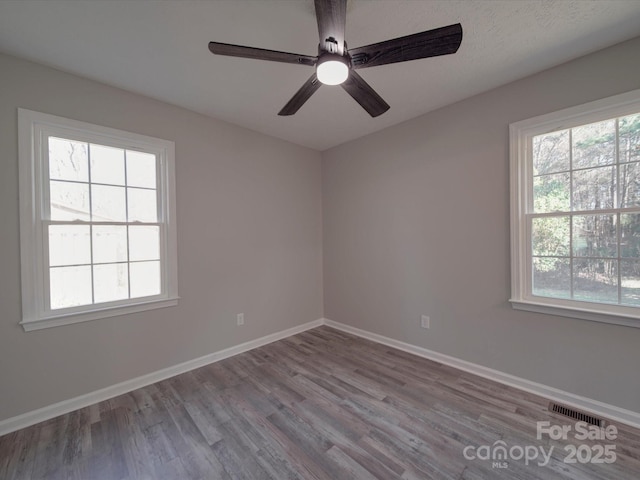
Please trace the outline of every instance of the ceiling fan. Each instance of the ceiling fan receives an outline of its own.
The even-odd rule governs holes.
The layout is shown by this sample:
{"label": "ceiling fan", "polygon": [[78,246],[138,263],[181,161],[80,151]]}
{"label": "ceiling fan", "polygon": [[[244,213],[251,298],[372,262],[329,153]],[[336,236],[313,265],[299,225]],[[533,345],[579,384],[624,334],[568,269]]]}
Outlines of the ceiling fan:
{"label": "ceiling fan", "polygon": [[391,108],[356,71],[358,69],[455,53],[461,44],[462,36],[462,28],[460,23],[348,50],[345,40],[346,6],[347,0],[315,0],[315,8],[319,34],[318,57],[217,42],[209,42],[209,50],[214,54],[304,65],[316,68],[316,72],[309,78],[277,115],[286,116],[295,114],[300,108],[322,84],[331,85],[340,85],[352,97],[374,118]]}

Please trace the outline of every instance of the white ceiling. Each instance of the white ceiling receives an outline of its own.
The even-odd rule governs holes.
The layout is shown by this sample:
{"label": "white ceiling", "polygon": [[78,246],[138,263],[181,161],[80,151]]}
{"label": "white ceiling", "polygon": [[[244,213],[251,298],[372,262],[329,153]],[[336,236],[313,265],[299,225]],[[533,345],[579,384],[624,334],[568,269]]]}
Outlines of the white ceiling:
{"label": "white ceiling", "polygon": [[346,39],[351,48],[460,22],[465,33],[458,54],[359,70],[361,75],[392,107],[378,118],[372,118],[339,87],[322,87],[293,117],[279,117],[277,113],[313,71],[310,67],[212,55],[206,45],[212,40],[311,55],[316,55],[318,39],[313,0],[0,0],[0,51],[25,58],[161,100],[314,149],[323,150],[404,121],[443,106],[597,50],[640,35],[640,0],[348,0]]}

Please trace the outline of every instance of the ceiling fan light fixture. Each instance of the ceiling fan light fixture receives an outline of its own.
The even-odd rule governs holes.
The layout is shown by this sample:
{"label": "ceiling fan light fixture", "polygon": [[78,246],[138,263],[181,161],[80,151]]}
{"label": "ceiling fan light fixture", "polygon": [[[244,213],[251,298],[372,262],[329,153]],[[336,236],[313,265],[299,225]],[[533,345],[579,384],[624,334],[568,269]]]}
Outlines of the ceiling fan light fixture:
{"label": "ceiling fan light fixture", "polygon": [[339,85],[372,117],[377,117],[391,108],[357,72],[358,69],[445,55],[456,53],[462,41],[462,28],[459,23],[391,39],[353,49],[348,49],[345,34],[346,17],[348,0],[314,0],[319,39],[317,57],[254,47],[209,41],[209,50],[214,54],[301,65],[315,67],[315,71],[278,113],[279,116],[289,116],[295,114],[323,84],[330,85]]}
{"label": "ceiling fan light fixture", "polygon": [[320,82],[326,85],[338,85],[344,82],[348,78],[349,72],[348,60],[344,56],[333,54],[325,54],[319,58],[316,68],[316,74]]}

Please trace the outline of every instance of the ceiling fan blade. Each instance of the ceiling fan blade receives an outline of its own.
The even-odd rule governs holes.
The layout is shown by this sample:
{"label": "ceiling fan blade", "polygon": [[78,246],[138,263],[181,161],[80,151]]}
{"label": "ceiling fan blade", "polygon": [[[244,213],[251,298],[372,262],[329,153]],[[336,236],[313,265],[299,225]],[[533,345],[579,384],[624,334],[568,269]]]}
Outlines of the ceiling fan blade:
{"label": "ceiling fan blade", "polygon": [[349,76],[345,82],[341,84],[342,88],[358,102],[372,117],[376,117],[387,111],[390,107],[375,91],[372,87],[365,82],[355,71],[351,70]]}
{"label": "ceiling fan blade", "polygon": [[215,42],[209,42],[209,50],[215,54],[235,57],[250,58],[263,60],[314,66],[318,58],[310,56],[251,47],[223,43]]}
{"label": "ceiling fan blade", "polygon": [[460,24],[452,25],[435,29],[349,50],[352,61],[353,68],[362,68],[443,55],[452,54],[458,50],[462,40],[462,28]]}
{"label": "ceiling fan blade", "polygon": [[281,110],[277,115],[283,116],[287,116],[295,114],[308,99],[319,89],[322,84],[317,78],[316,74],[314,73],[293,96],[289,101]]}
{"label": "ceiling fan blade", "polygon": [[[315,8],[321,49],[342,55],[344,55],[345,30],[346,16],[346,6],[347,0],[315,0]],[[336,41],[327,42],[328,38],[332,38]],[[335,47],[334,51],[330,50]]]}

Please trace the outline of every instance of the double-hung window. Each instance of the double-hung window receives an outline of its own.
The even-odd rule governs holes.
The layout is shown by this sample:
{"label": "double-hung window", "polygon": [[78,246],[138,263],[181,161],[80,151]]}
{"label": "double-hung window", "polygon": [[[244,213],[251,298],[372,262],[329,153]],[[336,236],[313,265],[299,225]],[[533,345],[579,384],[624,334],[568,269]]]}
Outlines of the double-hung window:
{"label": "double-hung window", "polygon": [[23,313],[22,324],[26,331],[177,304],[174,157],[174,143],[167,141],[21,109],[18,113],[20,144],[21,245]]}
{"label": "double-hung window", "polygon": [[581,106],[515,123],[510,126],[511,144],[511,176],[512,304],[516,308],[606,322],[640,327],[640,91],[634,91]]}

